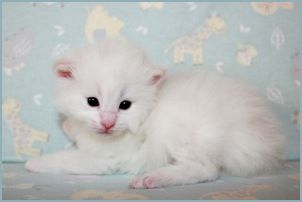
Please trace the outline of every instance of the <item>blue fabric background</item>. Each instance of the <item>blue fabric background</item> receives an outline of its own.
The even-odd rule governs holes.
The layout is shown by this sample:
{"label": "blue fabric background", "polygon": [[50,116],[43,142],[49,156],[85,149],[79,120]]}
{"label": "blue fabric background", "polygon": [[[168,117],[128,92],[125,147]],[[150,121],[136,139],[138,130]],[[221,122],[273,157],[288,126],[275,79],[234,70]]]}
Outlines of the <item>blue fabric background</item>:
{"label": "blue fabric background", "polygon": [[[127,37],[136,42],[146,49],[153,61],[159,64],[165,65],[168,69],[191,69],[196,68],[207,69],[247,80],[253,85],[259,87],[264,98],[268,100],[274,112],[281,121],[283,131],[288,140],[286,154],[289,159],[299,159],[299,121],[299,90],[300,86],[299,69],[300,48],[299,33],[299,9],[297,4],[278,4],[256,5],[255,9],[251,3],[115,3],[48,3],[4,3],[2,16],[3,66],[2,78],[3,82],[2,104],[5,110],[8,105],[4,104],[18,102],[20,106],[20,112],[14,116],[28,129],[33,129],[49,134],[48,141],[35,140],[32,136],[23,136],[33,143],[29,148],[41,149],[42,152],[52,152],[67,147],[68,143],[59,125],[58,116],[52,101],[52,88],[53,76],[51,67],[53,60],[70,49],[78,47],[88,42],[85,32],[85,27],[102,19],[109,22],[109,28],[95,30],[94,35],[95,40],[109,34],[108,30],[117,21],[123,25],[117,34]],[[226,31],[219,34],[214,34],[204,41],[202,46],[204,54],[203,63],[194,65],[190,55],[186,55],[184,64],[175,64],[173,57],[173,49],[165,51],[174,40],[198,32],[205,23],[212,16],[218,16],[226,22]],[[15,150],[23,145],[16,139],[28,131],[18,129],[20,124],[3,114],[3,159],[7,161],[22,161],[32,156],[24,152],[17,156]],[[92,18],[91,13],[101,5],[104,16]],[[256,51],[256,55],[249,51]],[[89,15],[92,20],[88,21]]]}

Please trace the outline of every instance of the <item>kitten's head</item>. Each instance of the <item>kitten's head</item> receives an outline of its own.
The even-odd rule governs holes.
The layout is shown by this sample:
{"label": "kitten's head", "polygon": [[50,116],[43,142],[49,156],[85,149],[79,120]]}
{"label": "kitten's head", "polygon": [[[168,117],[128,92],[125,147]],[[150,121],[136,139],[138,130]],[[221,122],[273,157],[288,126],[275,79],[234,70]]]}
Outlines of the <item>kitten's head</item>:
{"label": "kitten's head", "polygon": [[55,102],[60,112],[67,116],[82,122],[87,128],[100,135],[119,135],[128,131],[135,133],[142,122],[150,112],[153,107],[155,101],[157,89],[161,81],[164,74],[163,70],[149,62],[144,52],[140,49],[121,38],[106,39],[99,44],[90,45],[86,47],[73,52],[56,62],[54,66],[55,74]]}

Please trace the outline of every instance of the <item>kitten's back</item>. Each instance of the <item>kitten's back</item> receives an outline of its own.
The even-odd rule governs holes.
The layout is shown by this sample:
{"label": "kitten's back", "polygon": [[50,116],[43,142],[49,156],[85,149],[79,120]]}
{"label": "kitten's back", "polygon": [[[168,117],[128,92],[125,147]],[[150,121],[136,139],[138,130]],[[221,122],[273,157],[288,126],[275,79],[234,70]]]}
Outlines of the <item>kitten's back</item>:
{"label": "kitten's back", "polygon": [[[152,127],[158,126],[157,131],[171,131],[166,134],[174,134],[168,136],[164,141],[171,145],[170,141],[181,140],[184,142],[190,142],[198,148],[192,155],[196,155],[196,153],[209,153],[214,162],[217,162],[217,166],[221,166],[230,173],[237,175],[249,175],[256,174],[279,167],[283,153],[283,138],[280,133],[278,122],[269,110],[267,104],[257,91],[243,82],[219,74],[206,71],[198,71],[194,72],[181,72],[168,75],[159,93],[158,104],[151,118]],[[170,148],[171,152],[178,150],[178,148]]]}

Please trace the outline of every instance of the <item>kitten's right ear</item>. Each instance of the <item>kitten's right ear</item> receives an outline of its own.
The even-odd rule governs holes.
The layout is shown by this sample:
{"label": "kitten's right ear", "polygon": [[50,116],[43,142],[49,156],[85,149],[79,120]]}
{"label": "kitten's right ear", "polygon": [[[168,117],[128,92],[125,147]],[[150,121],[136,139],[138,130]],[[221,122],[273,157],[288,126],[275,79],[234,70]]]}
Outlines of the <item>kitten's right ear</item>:
{"label": "kitten's right ear", "polygon": [[54,66],[54,70],[57,77],[65,79],[72,79],[74,78],[73,75],[74,64],[73,63],[70,59],[59,59],[59,60],[55,62]]}

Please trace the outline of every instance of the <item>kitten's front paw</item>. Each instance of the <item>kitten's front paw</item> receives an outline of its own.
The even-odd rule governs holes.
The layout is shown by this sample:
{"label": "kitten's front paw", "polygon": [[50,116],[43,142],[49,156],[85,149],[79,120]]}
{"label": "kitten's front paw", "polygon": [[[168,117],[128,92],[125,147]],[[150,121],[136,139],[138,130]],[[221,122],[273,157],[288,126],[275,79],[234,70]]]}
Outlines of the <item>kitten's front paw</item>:
{"label": "kitten's front paw", "polygon": [[160,176],[147,175],[143,175],[135,178],[129,183],[130,188],[134,188],[136,189],[143,188],[147,189],[158,188],[164,186],[162,179]]}
{"label": "kitten's front paw", "polygon": [[29,171],[33,172],[46,173],[58,172],[58,171],[51,168],[51,166],[49,166],[50,162],[45,162],[43,158],[39,157],[38,158],[34,158],[29,160],[25,163],[25,168]]}
{"label": "kitten's front paw", "polygon": [[29,160],[25,163],[25,167],[28,171],[35,172],[40,172],[44,169],[40,168],[42,167],[40,163],[39,162],[39,158],[35,158],[30,160]]}

